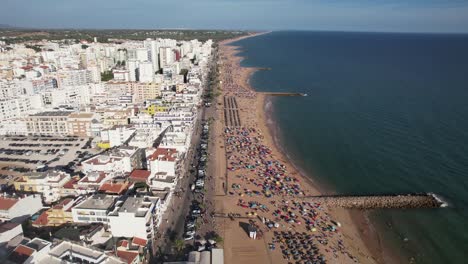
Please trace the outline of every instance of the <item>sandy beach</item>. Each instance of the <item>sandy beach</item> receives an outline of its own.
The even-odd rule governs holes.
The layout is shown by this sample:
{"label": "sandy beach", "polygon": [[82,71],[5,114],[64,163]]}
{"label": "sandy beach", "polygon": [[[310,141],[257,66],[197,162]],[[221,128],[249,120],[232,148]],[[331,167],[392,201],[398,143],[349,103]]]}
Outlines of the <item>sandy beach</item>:
{"label": "sandy beach", "polygon": [[[249,84],[249,78],[258,69],[241,67],[240,62],[244,58],[237,56],[238,48],[229,44],[240,39],[254,36],[254,34],[235,39],[221,42],[219,46],[220,95],[216,97],[215,112],[215,119],[212,125],[211,150],[213,158],[210,171],[215,175],[215,210],[217,229],[224,240],[225,263],[384,263],[380,244],[366,218],[359,212],[351,214],[346,209],[330,209],[309,200],[295,199],[299,196],[320,194],[319,188],[297,170],[277,146],[271,130],[268,126],[268,115],[266,107],[267,95],[255,92]],[[257,239],[250,239],[247,231],[248,224],[257,228]]]}

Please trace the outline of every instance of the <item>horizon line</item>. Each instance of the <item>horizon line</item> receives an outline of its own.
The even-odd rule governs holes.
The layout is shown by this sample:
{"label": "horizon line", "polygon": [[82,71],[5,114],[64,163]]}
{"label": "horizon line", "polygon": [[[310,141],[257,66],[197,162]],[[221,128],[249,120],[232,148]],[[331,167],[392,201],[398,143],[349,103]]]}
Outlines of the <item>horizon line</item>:
{"label": "horizon line", "polygon": [[467,35],[468,31],[402,31],[384,30],[380,31],[374,30],[350,30],[328,29],[287,29],[289,28],[281,29],[225,29],[203,28],[188,28],[178,27],[170,28],[172,27],[162,28],[113,28],[97,27],[93,28],[89,27],[30,27],[12,26],[8,24],[0,24],[0,30],[46,30],[89,30],[93,31],[116,30],[128,30],[155,31],[159,30],[164,31],[172,30],[177,31],[227,31],[258,32],[272,32],[291,31],[314,32],[326,32],[349,33],[376,33],[413,34],[434,34]]}

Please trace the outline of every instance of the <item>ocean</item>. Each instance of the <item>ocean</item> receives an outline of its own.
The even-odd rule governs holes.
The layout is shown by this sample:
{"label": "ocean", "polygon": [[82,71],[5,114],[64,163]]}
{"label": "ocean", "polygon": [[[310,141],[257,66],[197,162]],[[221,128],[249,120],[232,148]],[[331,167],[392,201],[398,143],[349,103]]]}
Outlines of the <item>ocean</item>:
{"label": "ocean", "polygon": [[432,209],[373,211],[371,217],[379,228],[379,233],[400,257],[403,263],[413,260],[417,263],[467,263],[468,255],[468,35],[323,32],[286,31],[271,33],[233,43],[242,49],[241,55],[246,57],[242,66],[265,67],[272,70],[255,72],[250,81],[255,89],[261,91],[307,92],[308,97],[275,97],[272,101],[273,120],[283,149],[298,167],[327,190],[341,194],[386,194],[424,192],[433,192],[442,196],[451,205],[446,208]]}

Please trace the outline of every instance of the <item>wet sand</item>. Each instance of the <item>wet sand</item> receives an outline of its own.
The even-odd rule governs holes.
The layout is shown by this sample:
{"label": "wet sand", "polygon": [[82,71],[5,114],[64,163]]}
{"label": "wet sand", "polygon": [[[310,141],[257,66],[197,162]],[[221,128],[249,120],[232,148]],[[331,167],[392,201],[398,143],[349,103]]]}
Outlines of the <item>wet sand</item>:
{"label": "wet sand", "polygon": [[[268,244],[272,242],[275,236],[273,231],[298,232],[319,236],[314,240],[322,240],[325,236],[327,244],[317,244],[318,252],[324,256],[328,263],[383,263],[384,259],[378,237],[364,214],[359,212],[351,212],[345,209],[332,209],[319,206],[315,211],[317,215],[317,231],[311,232],[303,222],[290,224],[278,219],[279,227],[270,229],[259,220],[258,216],[273,219],[272,212],[293,202],[295,194],[274,193],[272,197],[268,198],[264,195],[252,195],[250,191],[261,191],[258,185],[263,180],[259,174],[259,169],[251,169],[239,168],[232,171],[231,161],[245,160],[242,153],[234,151],[227,141],[228,136],[225,130],[224,96],[232,96],[236,97],[242,129],[256,129],[248,135],[270,151],[267,157],[284,165],[288,175],[297,179],[300,186],[301,195],[317,195],[321,193],[315,184],[307,177],[302,175],[287,158],[276,144],[273,134],[267,123],[268,114],[265,108],[267,95],[255,92],[249,85],[250,76],[258,69],[252,68],[240,67],[240,62],[243,58],[236,56],[239,51],[237,47],[228,45],[240,38],[221,42],[219,47],[221,66],[220,64],[221,95],[216,98],[217,117],[213,124],[213,134],[212,139],[214,160],[212,164],[212,171],[216,173],[215,180],[215,209],[217,213],[235,213],[243,217],[249,212],[253,212],[252,208],[246,208],[239,206],[239,198],[246,202],[252,201],[267,206],[269,211],[255,211],[256,216],[252,217],[263,234],[262,238],[250,239],[245,229],[249,219],[243,218],[220,218],[216,221],[219,225],[219,232],[224,239],[225,263],[297,263],[293,259],[288,260],[284,258],[280,247],[282,243],[276,242],[274,251],[269,249]],[[333,232],[320,230],[337,222],[341,223]],[[232,188],[237,185],[241,188]]]}

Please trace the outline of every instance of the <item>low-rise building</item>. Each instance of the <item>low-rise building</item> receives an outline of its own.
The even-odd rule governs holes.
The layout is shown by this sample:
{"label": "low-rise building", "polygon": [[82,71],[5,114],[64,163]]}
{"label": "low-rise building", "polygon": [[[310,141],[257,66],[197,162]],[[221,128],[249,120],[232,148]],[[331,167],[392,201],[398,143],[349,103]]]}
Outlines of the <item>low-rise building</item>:
{"label": "low-rise building", "polygon": [[129,187],[129,182],[125,181],[121,182],[117,182],[113,180],[111,180],[106,182],[99,188],[99,192],[101,193],[110,194],[120,195],[127,191]]}
{"label": "low-rise building", "polygon": [[36,172],[26,173],[16,181],[14,183],[15,190],[23,192],[28,192],[41,193],[43,197],[45,203],[51,203],[57,201],[61,198],[62,188],[71,178],[69,174],[61,171],[48,171],[44,172]]}
{"label": "low-rise building", "polygon": [[133,135],[136,133],[136,129],[132,127],[124,126],[120,125],[122,126],[115,126],[111,128],[102,130],[101,133],[101,138],[102,142],[108,142],[110,146],[110,147],[114,147],[122,145],[125,142]]}
{"label": "low-rise building", "polygon": [[151,174],[151,172],[147,170],[135,170],[130,174],[129,179],[132,182],[142,182],[147,183],[149,178]]}
{"label": "low-rise building", "polygon": [[157,148],[156,150],[152,149],[147,150],[148,155],[147,158],[148,165],[147,166],[153,175],[159,172],[165,172],[169,176],[175,176],[176,172],[176,168],[178,159],[178,153],[176,149],[172,148]]}
{"label": "low-rise building", "polygon": [[0,196],[0,220],[5,221],[10,221],[19,222],[29,217],[39,211],[43,207],[40,195],[36,194],[26,195],[15,197],[10,197]]}
{"label": "low-rise building", "polygon": [[17,237],[21,236],[22,238],[23,232],[22,226],[20,223],[4,222],[5,223],[0,223],[0,248],[5,244]]}
{"label": "low-rise building", "polygon": [[12,264],[32,264],[39,263],[37,262],[49,253],[52,243],[48,241],[38,238],[33,239],[24,245],[22,244],[18,245],[14,250],[8,257],[5,263]]}
{"label": "low-rise building", "polygon": [[86,175],[77,182],[74,184],[75,192],[82,194],[94,193],[108,180],[112,178],[112,174],[103,172],[101,171],[91,171],[86,173]]}
{"label": "low-rise building", "polygon": [[107,215],[114,207],[116,200],[119,197],[109,195],[101,194],[97,194],[87,198],[76,206],[72,208],[72,214],[74,223],[101,223],[108,224],[108,219]]}
{"label": "low-rise building", "polygon": [[[148,239],[152,239],[154,235],[154,231],[155,223],[158,223],[159,219],[159,213],[160,203],[159,198],[146,196],[144,197],[134,197],[130,196],[123,201],[118,201],[116,204],[114,209],[108,215],[110,230],[114,237],[138,237]],[[132,227],[128,228],[128,223],[132,223]]]}
{"label": "low-rise building", "polygon": [[35,227],[50,226],[59,226],[64,224],[73,222],[72,211],[71,212],[72,207],[77,203],[77,199],[66,198],[57,204],[53,206],[49,209],[45,211],[31,224]]}
{"label": "low-rise building", "polygon": [[83,170],[84,172],[97,171],[104,172],[127,173],[131,172],[134,169],[139,169],[143,167],[143,163],[144,153],[143,149],[139,149],[136,147],[122,146],[116,149],[113,149],[104,155],[99,155],[82,162]]}
{"label": "low-rise building", "polygon": [[176,187],[177,183],[177,178],[174,176],[169,176],[167,172],[158,172],[156,173],[151,175],[151,176],[148,180],[147,184],[151,187],[151,189],[159,190],[163,190],[168,189],[172,190]]}
{"label": "low-rise building", "polygon": [[78,244],[67,241],[62,241],[51,249],[47,254],[38,259],[38,264],[49,264],[72,263],[107,264],[126,264],[127,262],[117,257],[111,256],[102,251]]}
{"label": "low-rise building", "polygon": [[130,264],[143,263],[147,262],[146,258],[147,254],[148,240],[136,237],[127,239],[118,242],[116,255],[120,258],[126,260]]}

